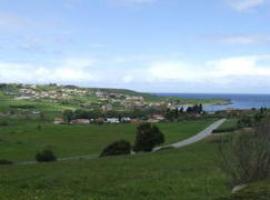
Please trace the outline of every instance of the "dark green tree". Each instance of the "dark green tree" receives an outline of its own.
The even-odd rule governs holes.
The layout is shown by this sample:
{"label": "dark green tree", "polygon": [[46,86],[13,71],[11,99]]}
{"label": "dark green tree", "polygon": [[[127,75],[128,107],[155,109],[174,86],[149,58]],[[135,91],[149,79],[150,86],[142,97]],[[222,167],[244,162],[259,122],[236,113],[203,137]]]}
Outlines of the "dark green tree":
{"label": "dark green tree", "polygon": [[100,157],[110,156],[123,155],[127,155],[131,153],[131,146],[129,142],[124,140],[119,140],[121,141],[117,141],[111,144],[104,149],[101,154]]}
{"label": "dark green tree", "polygon": [[134,147],[134,151],[142,151],[151,152],[154,147],[163,143],[164,143],[165,139],[164,134],[160,131],[158,127],[149,123],[143,123],[137,127],[137,132],[136,139]]}
{"label": "dark green tree", "polygon": [[64,120],[68,123],[70,123],[73,118],[74,114],[72,110],[65,110],[63,114]]}
{"label": "dark green tree", "polygon": [[39,162],[52,162],[57,160],[57,158],[51,150],[46,149],[36,154],[35,159]]}

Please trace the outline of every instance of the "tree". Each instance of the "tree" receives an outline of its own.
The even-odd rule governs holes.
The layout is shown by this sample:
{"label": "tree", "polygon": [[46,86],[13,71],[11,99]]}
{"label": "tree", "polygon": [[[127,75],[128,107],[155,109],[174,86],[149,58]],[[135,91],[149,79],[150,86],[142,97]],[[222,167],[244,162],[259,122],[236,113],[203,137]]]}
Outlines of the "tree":
{"label": "tree", "polygon": [[201,104],[199,104],[199,113],[202,113],[203,111],[203,105]]}
{"label": "tree", "polygon": [[187,109],[187,113],[202,113],[203,111],[203,105],[201,104],[197,105],[196,103],[196,105],[188,107]]}
{"label": "tree", "polygon": [[42,151],[38,153],[37,153],[35,157],[38,162],[52,162],[57,160],[56,156],[54,154],[51,150],[46,149]]}
{"label": "tree", "polygon": [[145,151],[147,152],[152,151],[153,148],[157,145],[164,143],[165,139],[164,135],[159,129],[159,128],[149,123],[143,123],[137,127],[137,132],[136,139],[134,147],[134,151]]}
{"label": "tree", "polygon": [[109,156],[122,155],[126,155],[130,154],[131,150],[131,146],[129,142],[124,140],[122,140],[114,142],[105,148],[102,152],[100,156],[101,157]]}
{"label": "tree", "polygon": [[225,143],[220,146],[220,150],[222,159],[222,169],[230,176],[233,186],[241,184],[244,184],[265,179],[267,177],[269,177],[270,173],[270,128],[269,121],[265,121],[256,127],[254,131],[244,131],[237,135],[234,135],[232,139],[227,143]]}
{"label": "tree", "polygon": [[65,110],[63,114],[64,120],[69,123],[70,123],[73,118],[74,114],[72,110]]}

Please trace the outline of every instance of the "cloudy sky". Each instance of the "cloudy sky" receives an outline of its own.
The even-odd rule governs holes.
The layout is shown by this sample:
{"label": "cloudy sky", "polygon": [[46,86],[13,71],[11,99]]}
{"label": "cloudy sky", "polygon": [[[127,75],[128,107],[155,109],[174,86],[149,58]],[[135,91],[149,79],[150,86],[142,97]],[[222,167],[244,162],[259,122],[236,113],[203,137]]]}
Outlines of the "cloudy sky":
{"label": "cloudy sky", "polygon": [[241,93],[270,93],[270,0],[104,0],[0,0],[0,82],[43,83],[73,84],[92,87],[106,87],[135,89],[140,91],[159,92]]}

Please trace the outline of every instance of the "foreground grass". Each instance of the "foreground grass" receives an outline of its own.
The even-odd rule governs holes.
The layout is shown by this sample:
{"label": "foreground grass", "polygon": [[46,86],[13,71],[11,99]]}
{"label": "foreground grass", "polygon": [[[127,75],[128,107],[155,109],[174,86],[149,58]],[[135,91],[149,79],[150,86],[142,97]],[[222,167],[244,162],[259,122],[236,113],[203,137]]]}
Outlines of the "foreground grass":
{"label": "foreground grass", "polygon": [[[111,125],[104,125],[100,126],[96,125],[72,126],[68,125],[54,125],[50,123],[46,123],[39,121],[13,120],[8,120],[8,126],[1,127],[0,132],[0,159],[6,159],[15,161],[24,160],[33,160],[35,154],[40,150],[48,147],[54,151],[58,157],[63,157],[90,154],[99,154],[104,147],[116,140],[125,139],[133,143],[136,131],[136,126],[131,124]],[[196,121],[185,121],[177,123],[162,123],[158,125],[165,135],[166,139],[166,143],[170,143],[190,137],[211,124],[215,120],[200,120]]]}
{"label": "foreground grass", "polygon": [[0,176],[0,199],[25,199],[29,200],[34,199],[52,200],[63,199],[67,200],[71,199],[86,200],[134,200],[168,200],[209,200],[218,198],[229,195],[229,190],[225,185],[227,179],[218,167],[218,160],[217,147],[216,143],[204,141],[179,150],[171,150],[155,153],[143,154],[136,156],[117,157],[94,160],[68,161],[45,164],[40,164],[23,166],[2,166]]}
{"label": "foreground grass", "polygon": [[236,118],[230,118],[232,119],[228,119],[214,132],[218,133],[223,132],[230,132],[232,131],[237,130],[238,126],[237,127],[238,122],[238,119]]}
{"label": "foreground grass", "polygon": [[229,197],[218,199],[221,200],[269,200],[270,198],[270,180],[266,180],[264,181],[253,183],[249,185],[244,189],[234,194]]}

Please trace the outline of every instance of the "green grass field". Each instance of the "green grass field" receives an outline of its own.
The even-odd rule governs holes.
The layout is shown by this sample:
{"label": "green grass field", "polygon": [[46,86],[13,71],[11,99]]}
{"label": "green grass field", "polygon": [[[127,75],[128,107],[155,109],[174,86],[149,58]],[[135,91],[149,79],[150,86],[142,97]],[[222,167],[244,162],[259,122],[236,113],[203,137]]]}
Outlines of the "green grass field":
{"label": "green grass field", "polygon": [[[6,159],[15,161],[26,160],[33,160],[35,154],[41,150],[48,147],[54,151],[58,157],[64,157],[93,154],[99,154],[104,147],[116,140],[123,139],[133,142],[135,138],[136,130],[136,126],[131,124],[111,125],[54,125],[51,123],[45,123],[40,121],[16,120],[9,120],[9,126],[2,126],[0,130],[0,159]],[[169,143],[184,139],[193,135],[205,128],[213,122],[213,120],[200,120],[196,121],[185,121],[177,123],[162,123],[158,125],[165,135],[166,139],[166,143]],[[39,124],[42,128],[39,129]]]}
{"label": "green grass field", "polygon": [[[259,199],[265,191],[269,191],[267,182],[252,185],[237,195],[231,196],[231,188],[228,187],[229,179],[220,169],[220,157],[218,149],[218,143],[220,135],[214,135],[209,138],[187,147],[178,150],[174,149],[153,153],[144,153],[133,156],[126,156],[110,157],[88,160],[69,160],[50,163],[23,165],[0,165],[0,200],[103,200],[211,200],[268,200],[269,195]],[[108,144],[115,140],[122,139],[133,141],[135,136],[136,126],[128,124],[116,125],[89,125],[81,126],[55,125],[38,121],[9,120],[9,126],[0,126],[0,159],[6,159],[15,161],[26,160],[32,160],[36,152],[45,147],[50,146],[58,157],[75,156],[89,154],[98,154]],[[199,120],[197,121],[185,121],[178,123],[162,123],[158,125],[165,135],[168,143],[184,139],[193,135],[211,124],[214,120]],[[37,129],[40,124],[42,129]]]}
{"label": "green grass field", "polygon": [[227,178],[220,170],[218,166],[218,159],[217,148],[216,144],[205,141],[179,150],[171,150],[155,153],[136,155],[138,156],[123,156],[92,160],[67,161],[45,164],[41,164],[14,166],[2,166],[0,178],[0,199],[25,199],[29,200],[33,199],[52,200],[63,199],[67,200],[71,199],[86,200],[161,200],[176,200],[180,199],[187,200],[210,200],[229,195],[229,188],[226,187]]}
{"label": "green grass field", "polygon": [[238,119],[236,118],[230,118],[232,119],[228,119],[214,132],[218,133],[223,132],[230,132],[238,129],[237,125],[238,121]]}

